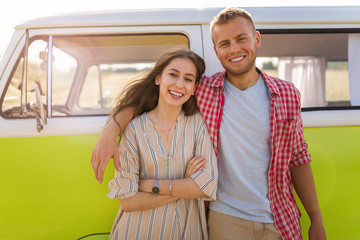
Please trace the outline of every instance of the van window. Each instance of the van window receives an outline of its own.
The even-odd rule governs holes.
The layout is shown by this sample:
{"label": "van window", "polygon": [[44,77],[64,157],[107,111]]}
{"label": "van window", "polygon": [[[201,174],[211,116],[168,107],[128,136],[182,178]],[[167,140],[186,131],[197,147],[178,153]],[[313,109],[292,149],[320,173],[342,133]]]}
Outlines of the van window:
{"label": "van window", "polygon": [[[126,85],[132,81],[140,78],[142,74],[152,66],[161,53],[169,49],[178,47],[189,48],[189,40],[184,34],[136,34],[134,35],[74,36],[54,36],[53,41],[53,45],[58,51],[54,51],[53,84],[52,116],[104,115],[109,113],[114,102]],[[60,94],[59,90],[58,85],[64,85]],[[62,100],[58,101],[61,96]]]}
{"label": "van window", "polygon": [[[351,85],[360,81],[358,77],[350,79],[349,74],[349,65],[355,63],[359,65],[360,61],[350,57],[350,52],[359,51],[356,55],[360,55],[360,51],[353,48],[349,43],[355,36],[359,37],[360,34],[340,33],[329,33],[329,30],[325,33],[290,33],[268,33],[265,31],[262,35],[262,45],[258,52],[257,66],[261,68],[270,75],[293,82],[300,92],[302,97],[302,106],[303,110],[326,110],[359,106],[360,104],[354,101],[357,96],[354,95],[350,96]],[[359,91],[356,95],[360,95]]]}
{"label": "van window", "polygon": [[[6,118],[34,117],[29,106],[35,102],[34,84],[39,84],[41,91],[45,110],[50,109],[47,116],[105,115],[109,113],[114,102],[127,84],[141,77],[147,70],[151,68],[158,58],[164,51],[175,48],[189,48],[189,39],[183,33],[170,33],[147,34],[136,34],[98,35],[43,36],[30,39],[28,55],[28,62],[27,81],[22,82],[22,76],[24,71],[23,62],[23,54],[19,59],[18,63],[9,81],[5,96],[1,99],[1,114]],[[27,85],[27,94],[21,93],[22,85]],[[51,93],[47,93],[47,89],[51,89]]]}
{"label": "van window", "polygon": [[35,93],[34,95],[35,83],[39,86],[43,103],[46,103],[47,72],[47,67],[43,59],[44,57],[43,52],[47,51],[48,45],[47,40],[37,39],[31,43],[28,50],[27,81],[23,75],[24,70],[24,57],[20,58],[11,78],[10,83],[6,92],[5,96],[2,101],[1,108],[2,115],[5,117],[15,118],[22,117],[34,117],[30,108],[31,105],[35,104]]}
{"label": "van window", "polygon": [[65,107],[68,99],[71,87],[75,78],[75,73],[78,68],[78,64],[76,59],[65,51],[53,45],[52,50],[52,84],[52,105],[54,110],[52,114],[60,113],[64,111],[67,111]]}
{"label": "van window", "polygon": [[22,79],[23,63],[24,59],[22,58],[21,58],[18,63],[17,67],[13,75],[13,77],[8,87],[8,89],[3,100],[2,105],[2,112],[5,116],[12,117],[21,117],[22,110],[21,107],[21,100],[22,94],[21,96]]}
{"label": "van window", "polygon": [[142,78],[145,73],[151,68],[153,67],[153,63],[142,63],[115,64],[101,64],[88,67],[84,85],[80,94],[79,103],[79,107],[84,109],[88,108],[105,109],[110,109],[121,91],[128,85],[132,83],[134,80]]}

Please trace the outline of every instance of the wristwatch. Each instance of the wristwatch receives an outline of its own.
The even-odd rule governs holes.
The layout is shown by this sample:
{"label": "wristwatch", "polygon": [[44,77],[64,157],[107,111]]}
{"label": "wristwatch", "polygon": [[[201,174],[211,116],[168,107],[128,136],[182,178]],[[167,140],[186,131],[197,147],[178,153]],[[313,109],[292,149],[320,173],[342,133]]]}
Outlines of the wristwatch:
{"label": "wristwatch", "polygon": [[154,194],[158,194],[160,190],[159,189],[158,185],[158,181],[156,178],[154,185],[152,189],[152,191]]}

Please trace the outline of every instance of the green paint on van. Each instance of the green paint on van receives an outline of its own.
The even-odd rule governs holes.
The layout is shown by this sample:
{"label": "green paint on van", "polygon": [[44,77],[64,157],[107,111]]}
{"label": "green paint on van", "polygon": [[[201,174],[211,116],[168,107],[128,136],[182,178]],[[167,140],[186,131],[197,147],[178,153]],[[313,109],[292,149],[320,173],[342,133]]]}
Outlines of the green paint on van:
{"label": "green paint on van", "polygon": [[[305,128],[304,135],[309,147],[309,151],[312,157],[312,162],[311,164],[313,172],[320,205],[322,211],[324,224],[328,239],[337,239],[341,240],[352,239],[359,239],[359,233],[358,228],[360,225],[360,193],[357,186],[360,182],[360,126],[354,126],[352,127],[333,127]],[[301,221],[303,235],[304,239],[308,239],[308,229],[310,225],[310,220],[301,205],[302,216]]]}
{"label": "green paint on van", "polygon": [[[95,180],[90,161],[92,151],[98,136],[94,135],[74,136],[39,137],[23,138],[0,138],[0,189],[1,193],[0,202],[1,209],[0,220],[0,239],[77,239],[88,235],[87,239],[106,239],[108,235],[91,235],[99,233],[109,233],[114,219],[119,207],[119,202],[110,200],[106,196],[108,191],[107,184],[113,177],[114,172],[113,163],[108,164],[105,174],[104,181],[101,185]],[[309,146],[309,151],[312,157],[312,167],[328,239],[358,239],[358,233],[357,228],[360,224],[360,194],[357,190],[357,185],[360,181],[360,126],[352,127],[335,127],[305,128],[305,138]],[[307,231],[310,223],[306,213],[299,202],[303,214],[301,220],[304,239],[308,239]]]}
{"label": "green paint on van", "polygon": [[[26,138],[0,138],[1,167],[0,182],[1,195],[0,200],[1,211],[0,218],[0,239],[62,239],[77,239],[91,234],[104,233],[109,233],[119,207],[119,201],[114,201],[107,198],[107,184],[114,175],[113,164],[109,164],[106,170],[103,184],[99,184],[95,179],[90,162],[91,154],[98,135],[81,136],[30,137]],[[92,239],[104,239],[104,235],[100,236],[93,235]]]}

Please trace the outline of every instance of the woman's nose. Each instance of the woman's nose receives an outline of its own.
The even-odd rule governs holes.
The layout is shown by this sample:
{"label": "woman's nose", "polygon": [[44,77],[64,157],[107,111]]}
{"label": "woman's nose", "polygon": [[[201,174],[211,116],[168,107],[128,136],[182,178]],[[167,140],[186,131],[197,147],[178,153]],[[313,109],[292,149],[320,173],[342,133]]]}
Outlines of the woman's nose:
{"label": "woman's nose", "polygon": [[178,78],[175,84],[177,87],[182,87],[183,85],[183,83],[184,79],[182,78]]}

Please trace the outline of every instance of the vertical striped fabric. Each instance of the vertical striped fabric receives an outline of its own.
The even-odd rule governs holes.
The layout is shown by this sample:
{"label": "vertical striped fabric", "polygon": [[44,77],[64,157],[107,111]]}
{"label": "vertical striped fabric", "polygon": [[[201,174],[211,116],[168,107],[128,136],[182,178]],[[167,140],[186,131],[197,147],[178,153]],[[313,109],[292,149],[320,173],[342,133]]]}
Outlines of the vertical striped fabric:
{"label": "vertical striped fabric", "polygon": [[[130,197],[138,193],[138,180],[147,178],[166,179],[179,179],[184,177],[187,162],[193,157],[197,155],[205,156],[207,162],[204,169],[192,175],[193,179],[203,192],[208,196],[208,200],[215,200],[217,187],[217,169],[216,156],[206,124],[199,112],[191,116],[186,116],[181,112],[176,126],[169,155],[167,155],[161,143],[160,137],[145,113],[133,119],[124,131],[119,148],[122,172],[115,172],[115,177],[109,184],[110,191],[107,196],[112,199],[121,199]],[[176,201],[154,209],[126,213],[120,207],[111,232],[111,239],[192,239],[208,239],[204,203],[204,199],[180,199]]]}

